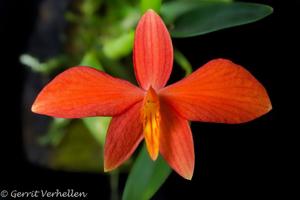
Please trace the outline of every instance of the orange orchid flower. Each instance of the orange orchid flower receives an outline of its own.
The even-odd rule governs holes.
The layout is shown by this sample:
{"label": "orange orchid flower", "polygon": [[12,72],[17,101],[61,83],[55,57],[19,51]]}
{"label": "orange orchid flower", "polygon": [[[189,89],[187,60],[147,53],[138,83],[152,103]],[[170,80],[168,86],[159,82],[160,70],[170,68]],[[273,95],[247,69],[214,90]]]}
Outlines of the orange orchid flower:
{"label": "orange orchid flower", "polygon": [[144,137],[151,160],[156,160],[159,153],[178,174],[187,179],[192,179],[194,167],[194,153],[193,140],[188,120],[195,121],[235,124],[247,122],[263,115],[271,110],[271,103],[264,87],[244,68],[226,59],[216,59],[209,62],[181,81],[165,87],[171,73],[173,62],[173,51],[171,39],[165,24],[154,11],[149,10],[141,18],[136,29],[133,52],[134,70],[140,88],[126,81],[115,78],[105,73],[92,68],[81,66],[71,68],[58,75],[40,92],[32,107],[32,112],[62,118],[79,118],[95,116],[113,116],[108,129],[104,150],[104,171],[113,170],[129,158]]}

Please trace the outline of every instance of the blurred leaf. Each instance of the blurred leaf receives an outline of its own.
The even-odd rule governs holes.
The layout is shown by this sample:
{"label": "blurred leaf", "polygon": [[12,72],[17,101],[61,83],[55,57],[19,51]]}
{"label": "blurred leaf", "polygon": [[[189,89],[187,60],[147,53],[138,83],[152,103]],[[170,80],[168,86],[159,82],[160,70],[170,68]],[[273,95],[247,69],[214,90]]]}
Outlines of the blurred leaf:
{"label": "blurred leaf", "polygon": [[185,13],[189,11],[198,7],[199,6],[199,2],[193,1],[173,1],[165,3],[164,3],[161,8],[161,14],[166,24],[169,24],[173,22],[176,18]]}
{"label": "blurred leaf", "polygon": [[129,30],[134,29],[140,17],[140,11],[136,8],[135,7],[133,8],[127,9],[128,11],[124,17],[123,18],[120,24],[120,25],[123,29],[124,30],[128,31]]}
{"label": "blurred leaf", "polygon": [[97,141],[93,137],[92,135],[88,133],[89,131],[83,124],[81,120],[73,120],[71,124],[69,125],[65,135],[59,145],[55,148],[53,153],[50,159],[50,165],[55,169],[70,171],[85,172],[103,172],[103,152],[101,152],[101,148]]}
{"label": "blurred leaf", "polygon": [[106,133],[111,119],[111,117],[91,117],[87,118],[84,118],[82,119],[85,125],[89,130],[90,132],[101,146],[103,147],[104,145]]}
{"label": "blurred leaf", "polygon": [[[235,1],[233,0],[197,0],[195,1],[202,2],[222,2],[229,3]],[[190,0],[185,0],[188,1]]]}
{"label": "blurred leaf", "polygon": [[192,10],[207,4],[208,3],[224,2],[227,3],[232,2],[232,0],[188,0],[182,1],[184,0],[180,0],[178,1],[173,1],[167,2],[162,4],[161,9],[161,14],[164,19],[165,23],[168,24],[172,23],[177,18],[183,14],[188,12]]}
{"label": "blurred leaf", "polygon": [[203,1],[216,2],[232,2],[235,0],[201,0],[199,1]]}
{"label": "blurred leaf", "polygon": [[257,21],[271,14],[273,11],[272,7],[266,5],[251,3],[247,3],[239,2],[237,3],[212,3],[206,4],[183,15],[176,20],[173,28],[171,31],[172,37],[188,37],[205,34],[211,32],[226,28],[232,27],[249,23]]}
{"label": "blurred leaf", "polygon": [[105,55],[106,56],[111,59],[119,59],[128,55],[131,53],[133,47],[134,35],[134,31],[132,30],[127,33],[122,34],[121,36],[110,40],[106,42],[105,43],[103,47],[103,51]]}
{"label": "blurred leaf", "polygon": [[57,118],[53,118],[52,122],[51,122],[47,133],[38,139],[38,142],[42,145],[48,145],[57,146],[60,142],[65,134],[66,128],[70,123],[71,120],[69,119]]}
{"label": "blurred leaf", "polygon": [[145,146],[144,146],[141,151],[137,158],[127,179],[123,195],[122,200],[136,200],[134,199],[142,200],[146,200],[150,199],[161,186],[165,181],[171,172],[170,168],[160,156],[155,162],[150,159],[147,150]]}
{"label": "blurred leaf", "polygon": [[83,2],[82,0],[81,9],[82,13],[87,16],[91,16],[98,10],[100,5],[101,5],[102,1],[103,0],[84,0]]}
{"label": "blurred leaf", "polygon": [[99,60],[95,51],[91,50],[92,51],[87,52],[84,56],[82,60],[80,65],[85,66],[93,67],[93,68],[103,71],[103,68],[100,62],[99,61]]}
{"label": "blurred leaf", "polygon": [[188,60],[186,58],[180,51],[176,50],[174,52],[174,58],[175,60],[178,64],[185,72],[185,76],[189,75],[192,71],[192,67]]}
{"label": "blurred leaf", "polygon": [[61,66],[59,65],[64,62],[64,58],[62,57],[58,57],[47,60],[47,62],[41,62],[36,58],[28,54],[24,54],[20,56],[20,62],[24,65],[30,68],[32,71],[44,74],[48,74],[50,73],[55,69]]}
{"label": "blurred leaf", "polygon": [[65,18],[67,22],[73,22],[71,23],[79,22],[80,18],[79,16],[74,13],[70,11],[66,11],[64,15]]}
{"label": "blurred leaf", "polygon": [[161,2],[163,0],[141,0],[140,4],[141,12],[143,13],[147,11],[148,9],[152,9],[156,11],[158,13],[160,12]]}

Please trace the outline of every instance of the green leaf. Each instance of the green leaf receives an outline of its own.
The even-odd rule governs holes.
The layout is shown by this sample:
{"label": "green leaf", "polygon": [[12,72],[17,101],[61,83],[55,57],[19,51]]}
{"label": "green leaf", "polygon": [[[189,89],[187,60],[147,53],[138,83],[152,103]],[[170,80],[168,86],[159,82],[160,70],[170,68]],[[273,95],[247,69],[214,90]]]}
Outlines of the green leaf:
{"label": "green leaf", "polygon": [[119,59],[128,55],[131,53],[133,47],[134,35],[134,31],[132,30],[127,33],[122,34],[121,36],[113,39],[111,39],[104,43],[103,49],[104,55],[111,59]]}
{"label": "green leaf", "polygon": [[136,25],[140,18],[140,13],[139,9],[138,9],[134,7],[131,7],[126,10],[128,10],[125,15],[122,19],[120,23],[121,24],[117,26],[122,28],[122,31],[128,31],[132,29],[135,29]]}
{"label": "green leaf", "polygon": [[89,118],[84,118],[82,119],[85,125],[89,130],[90,132],[101,146],[103,147],[104,145],[106,134],[111,118],[112,117],[87,117]]}
{"label": "green leaf", "polygon": [[31,55],[27,54],[22,54],[20,57],[20,62],[24,65],[30,68],[32,71],[37,72],[43,74],[48,74],[50,73],[54,70],[60,67],[61,67],[61,62],[62,64],[65,60],[65,58],[61,56],[62,57],[57,57],[49,59],[45,62],[40,62],[39,59]]}
{"label": "green leaf", "polygon": [[93,68],[103,71],[103,68],[98,58],[97,53],[93,50],[89,51],[83,56],[83,57],[80,65],[85,66],[93,67]]}
{"label": "green leaf", "polygon": [[[232,2],[235,0],[197,0],[195,1],[204,2],[224,2],[227,3]],[[190,0],[186,0],[188,1]]]}
{"label": "green leaf", "polygon": [[151,9],[155,10],[158,14],[159,13],[161,5],[161,1],[163,0],[141,0],[140,4],[141,12],[143,13],[147,11],[149,9]]}
{"label": "green leaf", "polygon": [[46,134],[39,138],[38,137],[38,142],[42,145],[48,145],[55,146],[59,145],[59,144],[64,136],[66,131],[66,127],[70,124],[71,120],[69,119],[57,118],[53,118],[53,119],[49,126],[48,130]]}
{"label": "green leaf", "polygon": [[199,2],[191,1],[173,1],[165,3],[164,3],[161,8],[161,14],[166,24],[168,24],[172,23],[175,19],[181,15],[194,9],[198,7],[199,6]]}
{"label": "green leaf", "polygon": [[185,72],[185,76],[189,75],[192,71],[192,67],[190,63],[186,58],[180,51],[176,50],[174,52],[174,58],[176,62]]}
{"label": "green leaf", "polygon": [[163,4],[161,8],[161,14],[166,24],[170,24],[170,23],[174,22],[174,20],[183,14],[184,14],[192,10],[204,5],[208,3],[225,2],[232,2],[232,0],[188,0],[184,1],[180,0],[182,1],[172,1],[164,3]]}
{"label": "green leaf", "polygon": [[136,160],[126,182],[125,188],[123,193],[122,200],[146,200],[150,199],[161,186],[165,181],[171,172],[170,168],[160,156],[156,161],[152,161],[149,157],[146,147],[144,146],[141,151]]}
{"label": "green leaf", "polygon": [[207,3],[179,17],[175,22],[174,26],[171,31],[172,37],[188,37],[206,34],[207,33],[227,28],[241,25],[257,21],[271,14],[273,11],[272,7],[266,5],[251,3],[235,2],[237,3]]}
{"label": "green leaf", "polygon": [[55,169],[62,170],[78,172],[103,172],[103,152],[98,142],[94,139],[92,135],[88,133],[89,131],[83,124],[81,120],[72,120],[62,140],[58,146],[54,148],[49,158],[50,166]]}
{"label": "green leaf", "polygon": [[216,2],[233,2],[233,0],[201,0],[199,1],[203,1]]}
{"label": "green leaf", "polygon": [[87,16],[92,16],[99,8],[102,2],[102,0],[86,0],[82,2],[81,7],[80,7],[83,14]]}

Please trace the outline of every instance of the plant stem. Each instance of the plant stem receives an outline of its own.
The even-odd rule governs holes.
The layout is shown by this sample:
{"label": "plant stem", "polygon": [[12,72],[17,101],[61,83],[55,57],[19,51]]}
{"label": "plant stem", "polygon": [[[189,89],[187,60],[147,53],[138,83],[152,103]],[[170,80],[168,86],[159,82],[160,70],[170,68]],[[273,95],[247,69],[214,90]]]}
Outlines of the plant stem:
{"label": "plant stem", "polygon": [[110,184],[111,194],[111,198],[109,199],[114,200],[119,200],[119,194],[118,190],[119,180],[119,172],[120,171],[116,170],[110,174]]}

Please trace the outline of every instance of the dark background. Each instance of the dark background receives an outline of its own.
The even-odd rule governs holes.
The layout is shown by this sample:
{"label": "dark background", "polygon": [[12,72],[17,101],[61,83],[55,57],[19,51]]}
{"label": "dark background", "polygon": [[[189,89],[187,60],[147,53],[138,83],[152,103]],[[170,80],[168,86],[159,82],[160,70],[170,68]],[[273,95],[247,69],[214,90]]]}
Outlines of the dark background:
{"label": "dark background", "polygon": [[[174,45],[181,49],[191,62],[195,69],[210,60],[219,57],[228,58],[244,66],[266,87],[273,105],[273,110],[261,118],[250,123],[239,125],[231,125],[196,123],[192,124],[196,156],[196,163],[193,181],[186,181],[173,172],[154,199],[196,199],[233,198],[244,199],[248,197],[256,198],[285,197],[291,194],[286,188],[292,189],[289,185],[290,178],[294,176],[292,172],[292,151],[295,146],[288,144],[292,141],[291,134],[296,130],[291,128],[297,118],[292,116],[296,113],[297,105],[293,94],[297,93],[296,82],[297,50],[293,50],[298,41],[293,37],[296,33],[296,28],[299,24],[294,9],[300,6],[299,4],[286,1],[254,1],[256,2],[268,4],[274,7],[274,14],[258,22],[251,24],[225,30],[198,37],[174,40]],[[30,164],[26,160],[22,145],[21,108],[21,98],[23,82],[27,73],[27,69],[19,63],[19,54],[26,52],[29,37],[33,30],[33,26],[37,16],[38,0],[15,1],[0,0],[1,61],[0,68],[1,78],[1,98],[0,110],[1,118],[0,141],[0,191],[4,189],[9,190],[30,191],[38,189],[47,189],[47,190],[72,188],[78,191],[88,192],[90,197],[106,200],[109,196],[109,189],[108,178],[102,175],[79,173],[69,173],[49,170]],[[122,175],[120,189],[122,190],[126,176]],[[177,79],[176,72],[172,74],[173,79]]]}

